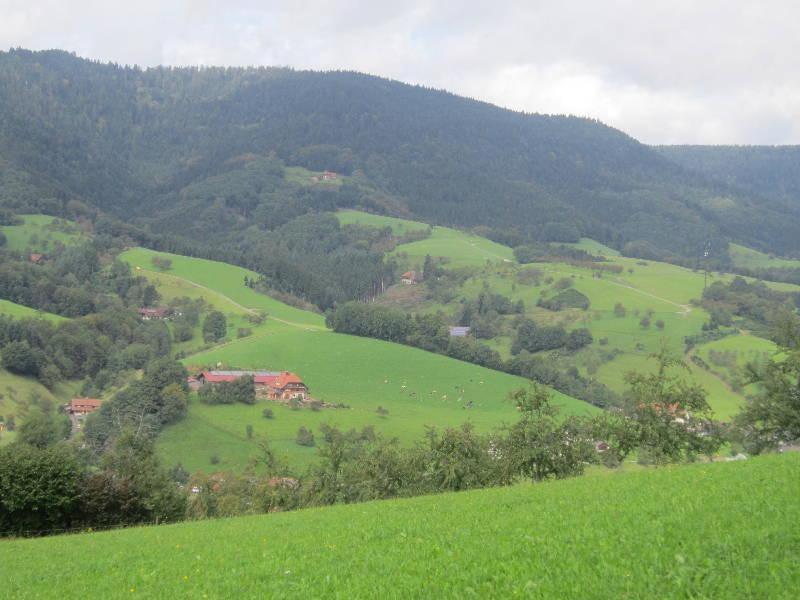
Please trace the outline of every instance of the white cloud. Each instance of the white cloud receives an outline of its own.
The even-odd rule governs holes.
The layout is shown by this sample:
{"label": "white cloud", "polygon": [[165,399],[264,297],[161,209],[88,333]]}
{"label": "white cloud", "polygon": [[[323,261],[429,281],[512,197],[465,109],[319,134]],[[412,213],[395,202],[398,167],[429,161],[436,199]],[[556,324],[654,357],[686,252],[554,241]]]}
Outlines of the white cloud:
{"label": "white cloud", "polygon": [[511,108],[532,112],[567,113],[596,117],[648,143],[800,143],[800,37],[796,33],[800,6],[790,0],[754,1],[693,0],[517,1],[480,2],[472,0],[457,3],[410,0],[404,3],[354,0],[293,2],[237,0],[221,3],[195,0],[122,2],[0,0],[0,47],[63,48],[91,58],[146,65],[167,64],[285,65],[317,69],[352,69],[454,91]]}

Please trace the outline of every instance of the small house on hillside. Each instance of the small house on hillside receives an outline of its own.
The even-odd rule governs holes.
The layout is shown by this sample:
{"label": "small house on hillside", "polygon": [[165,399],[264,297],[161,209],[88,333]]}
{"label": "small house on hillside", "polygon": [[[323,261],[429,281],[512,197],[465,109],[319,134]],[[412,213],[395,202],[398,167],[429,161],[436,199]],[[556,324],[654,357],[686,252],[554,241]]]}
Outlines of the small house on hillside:
{"label": "small house on hillside", "polygon": [[29,262],[39,265],[43,264],[46,260],[46,255],[39,253],[31,253],[29,256]]}
{"label": "small house on hillside", "polygon": [[401,283],[405,285],[415,285],[418,281],[417,273],[413,270],[405,272],[401,276]]}
{"label": "small house on hillside", "polygon": [[336,180],[338,177],[337,173],[330,171],[325,170],[320,178],[324,181],[329,181]]}
{"label": "small house on hillside", "polygon": [[90,398],[76,398],[71,400],[67,407],[67,411],[70,415],[77,416],[84,416],[91,413],[100,408],[103,400]]}
{"label": "small house on hillside", "polygon": [[469,335],[471,328],[467,326],[452,326],[448,328],[450,337],[465,337]]}
{"label": "small house on hillside", "polygon": [[170,307],[146,307],[137,309],[141,319],[146,321],[153,320],[163,320],[169,318],[172,314]]}

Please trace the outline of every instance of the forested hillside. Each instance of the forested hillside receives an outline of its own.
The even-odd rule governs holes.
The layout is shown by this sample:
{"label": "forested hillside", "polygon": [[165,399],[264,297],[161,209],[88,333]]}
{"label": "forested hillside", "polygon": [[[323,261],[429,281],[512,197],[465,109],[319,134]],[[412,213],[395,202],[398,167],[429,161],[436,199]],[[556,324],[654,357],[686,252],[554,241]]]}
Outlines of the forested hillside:
{"label": "forested hillside", "polygon": [[661,146],[656,149],[672,161],[716,179],[781,203],[784,208],[796,216],[800,216],[800,146]]}
{"label": "forested hillside", "polygon": [[[325,304],[345,296],[362,296],[381,283],[382,274],[364,243],[335,243],[323,252],[285,242],[295,230],[278,231],[306,212],[356,206],[453,226],[489,226],[485,234],[515,246],[532,237],[567,242],[586,235],[632,254],[694,260],[712,240],[712,252],[724,259],[729,239],[776,253],[800,252],[800,223],[782,214],[783,203],[759,198],[679,165],[617,130],[584,118],[520,114],[446,93],[350,72],[315,73],[272,68],[140,69],[83,60],[67,53],[15,50],[0,55],[0,199],[8,206],[58,213],[72,200],[125,219],[147,232],[174,237],[172,248],[203,255],[212,242],[219,258],[245,264],[245,230],[277,232],[259,256],[282,256],[261,266],[254,258],[246,265],[266,273],[281,273],[330,253],[346,263],[367,265],[368,274],[355,284],[329,279],[320,290],[296,276],[285,287]],[[338,185],[310,185],[310,173],[327,170],[339,173]],[[335,260],[315,273],[337,273]]]}

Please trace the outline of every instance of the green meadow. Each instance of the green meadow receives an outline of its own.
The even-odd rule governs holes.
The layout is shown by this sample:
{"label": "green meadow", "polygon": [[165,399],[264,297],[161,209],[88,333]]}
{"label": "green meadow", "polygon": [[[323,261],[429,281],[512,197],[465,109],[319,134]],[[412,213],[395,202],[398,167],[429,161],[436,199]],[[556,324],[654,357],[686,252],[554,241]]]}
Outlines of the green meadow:
{"label": "green meadow", "polygon": [[10,301],[0,299],[0,314],[19,319],[42,318],[56,322],[66,320],[66,318],[49,312],[41,311],[22,305],[14,303]]}
{"label": "green meadow", "polygon": [[[487,261],[492,262],[500,261],[513,262],[514,258],[512,249],[479,236],[446,227],[433,226],[431,235],[426,239],[399,245],[394,253],[404,267],[420,269],[426,255],[447,259],[446,266],[452,267],[471,266],[484,266]],[[411,231],[428,230],[428,225],[422,223],[349,210],[336,213],[342,224],[357,224],[374,227],[390,227],[395,235],[403,235]]]}
{"label": "green meadow", "polygon": [[321,315],[295,308],[255,291],[244,285],[245,276],[251,279],[258,278],[258,274],[250,270],[220,262],[154,251],[142,248],[133,248],[122,253],[118,258],[129,263],[139,274],[162,273],[152,263],[152,259],[157,256],[168,258],[173,262],[171,268],[163,274],[180,278],[190,282],[190,286],[184,286],[183,291],[193,287],[208,295],[209,303],[221,302],[220,295],[228,299],[229,307],[234,307],[243,313],[259,311],[265,313],[272,319],[292,323],[300,326],[319,329],[324,327],[324,319]]}
{"label": "green meadow", "polygon": [[7,248],[19,252],[35,252],[46,253],[53,250],[57,242],[67,245],[83,237],[76,224],[59,218],[46,215],[18,215],[23,219],[24,223],[20,225],[4,226],[0,227],[7,240]]}
{"label": "green meadow", "polygon": [[800,499],[796,483],[800,477],[800,454],[765,456],[745,461],[616,472],[539,484],[304,510],[295,512],[85,534],[0,542],[0,574],[6,598],[230,597],[331,598],[470,597],[597,598],[795,598],[800,581],[797,559],[800,543]]}
{"label": "green meadow", "polygon": [[780,268],[795,269],[800,268],[800,260],[784,259],[736,244],[731,243],[729,247],[729,254],[735,266],[739,267],[752,269],[765,268]]}
{"label": "green meadow", "polygon": [[[326,408],[315,412],[309,409],[293,410],[274,402],[258,402],[253,406],[205,406],[195,400],[186,419],[164,431],[159,439],[159,448],[167,465],[180,462],[191,471],[211,469],[210,457],[215,454],[221,462],[217,468],[240,468],[256,451],[255,441],[246,438],[246,426],[252,424],[255,436],[266,438],[280,454],[295,465],[306,465],[315,455],[314,449],[298,446],[294,440],[299,426],[306,426],[319,434],[319,424],[326,423],[348,429],[373,425],[376,430],[407,444],[422,440],[426,426],[456,426],[468,421],[483,431],[517,419],[515,408],[506,398],[510,391],[528,385],[526,380],[413,348],[381,341],[326,332],[309,332],[286,326],[282,330],[248,338],[184,359],[185,364],[196,366],[222,364],[226,367],[295,371],[309,385],[312,396],[330,404],[346,404],[348,408]],[[554,402],[567,414],[590,414],[596,410],[588,404],[554,392]],[[262,412],[266,406],[274,409],[274,419],[263,419]],[[376,412],[379,405],[388,410],[388,416],[379,416]]]}

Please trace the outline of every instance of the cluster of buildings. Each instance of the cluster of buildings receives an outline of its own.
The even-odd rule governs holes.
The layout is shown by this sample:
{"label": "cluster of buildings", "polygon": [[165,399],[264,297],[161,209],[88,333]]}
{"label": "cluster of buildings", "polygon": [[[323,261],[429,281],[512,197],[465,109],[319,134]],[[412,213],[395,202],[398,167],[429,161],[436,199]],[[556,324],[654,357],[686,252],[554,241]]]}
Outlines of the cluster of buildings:
{"label": "cluster of buildings", "polygon": [[252,376],[257,395],[273,400],[286,401],[296,399],[303,401],[309,399],[309,388],[297,374],[287,371],[258,371],[236,370],[214,370],[210,371],[204,371],[193,377],[189,377],[188,382],[190,389],[197,390],[206,385],[213,385],[225,382],[233,382],[244,376]]}

